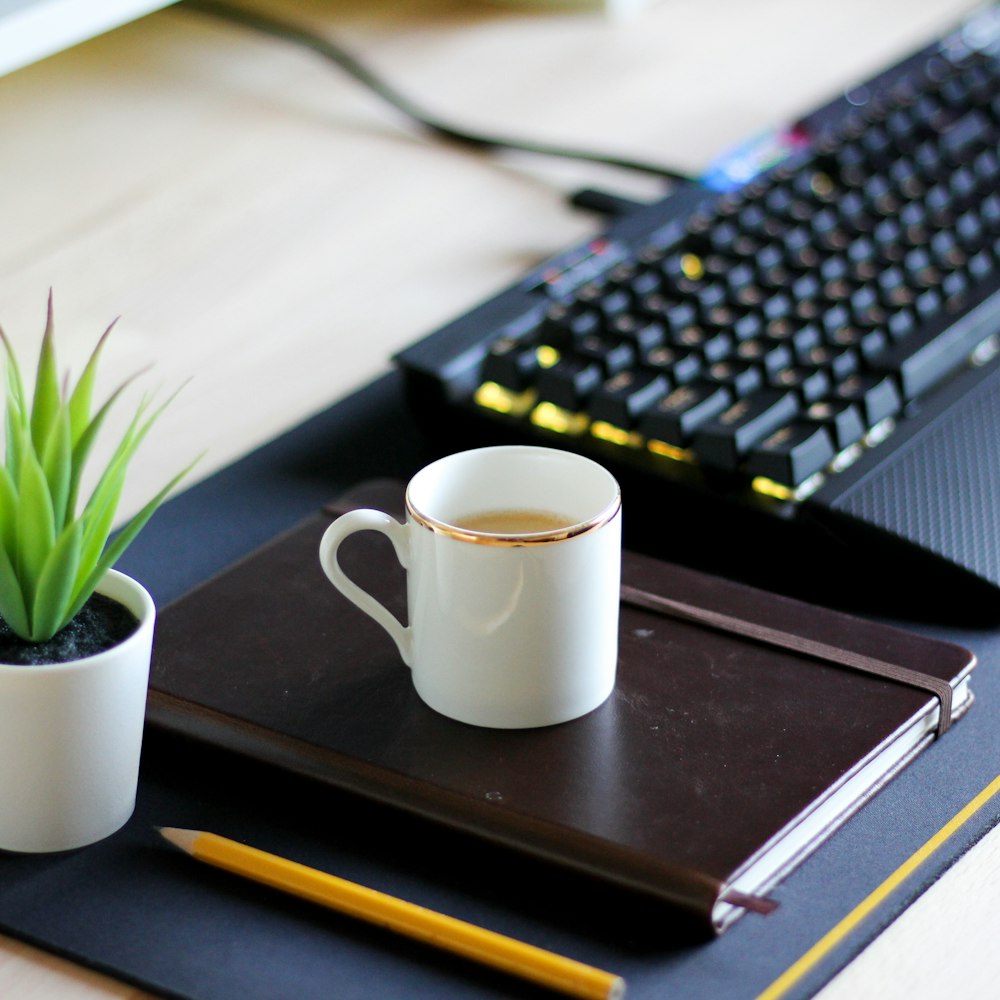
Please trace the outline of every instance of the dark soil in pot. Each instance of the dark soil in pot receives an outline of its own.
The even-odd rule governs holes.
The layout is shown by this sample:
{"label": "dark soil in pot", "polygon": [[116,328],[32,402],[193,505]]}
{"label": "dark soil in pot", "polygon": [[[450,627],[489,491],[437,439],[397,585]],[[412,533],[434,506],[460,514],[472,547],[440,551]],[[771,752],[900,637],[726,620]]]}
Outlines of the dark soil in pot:
{"label": "dark soil in pot", "polygon": [[101,594],[94,594],[72,622],[45,643],[29,643],[14,634],[0,618],[0,663],[15,665],[40,665],[62,663],[94,655],[117,645],[135,632],[139,624],[138,619],[122,604]]}

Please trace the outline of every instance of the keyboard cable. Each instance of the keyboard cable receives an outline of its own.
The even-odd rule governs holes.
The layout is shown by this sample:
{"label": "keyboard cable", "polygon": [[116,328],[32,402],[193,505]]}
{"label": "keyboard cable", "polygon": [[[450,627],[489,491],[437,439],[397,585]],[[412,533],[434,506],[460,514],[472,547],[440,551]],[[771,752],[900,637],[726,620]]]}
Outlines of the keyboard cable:
{"label": "keyboard cable", "polygon": [[332,63],[430,133],[447,141],[471,148],[487,151],[510,149],[544,156],[592,162],[625,170],[656,176],[675,184],[690,181],[691,177],[662,165],[597,152],[561,147],[529,140],[491,135],[458,127],[428,112],[386,82],[340,45],[325,37],[301,27],[264,14],[217,0],[185,0],[180,8],[208,14],[310,50]]}

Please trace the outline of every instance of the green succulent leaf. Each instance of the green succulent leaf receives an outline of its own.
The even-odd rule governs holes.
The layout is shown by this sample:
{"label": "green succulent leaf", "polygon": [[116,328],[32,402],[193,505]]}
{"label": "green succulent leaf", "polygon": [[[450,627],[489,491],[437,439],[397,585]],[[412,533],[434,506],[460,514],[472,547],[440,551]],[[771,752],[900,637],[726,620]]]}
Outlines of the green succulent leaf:
{"label": "green succulent leaf", "polygon": [[27,397],[24,391],[24,385],[17,359],[9,340],[1,327],[0,330],[0,342],[3,343],[7,359],[8,402],[13,401],[17,404],[17,409],[23,413],[25,409],[23,404]]}
{"label": "green succulent leaf", "polygon": [[170,493],[200,460],[200,457],[175,476],[136,514],[126,523],[107,546],[88,577],[80,583],[70,618],[78,612],[108,570],[116,563]]}
{"label": "green succulent leaf", "polygon": [[100,495],[96,490],[80,519],[83,531],[82,540],[81,562],[76,586],[81,588],[100,558],[114,525],[114,521],[124,484],[124,472],[116,478],[105,477],[102,481]]}
{"label": "green succulent leaf", "polygon": [[31,434],[34,447],[39,454],[43,451],[47,440],[57,419],[61,404],[59,379],[54,347],[52,300],[50,293],[48,308],[47,321],[38,363],[31,413]]}
{"label": "green succulent leaf", "polygon": [[105,330],[94,349],[69,399],[69,408],[72,442],[74,449],[91,424],[91,412],[93,393],[100,356],[103,348],[117,320],[116,318]]}
{"label": "green succulent leaf", "polygon": [[65,407],[61,406],[51,426],[42,456],[42,466],[46,478],[51,499],[56,530],[60,531],[72,517],[72,510],[69,506],[70,494],[73,476],[71,431],[69,410]]}
{"label": "green succulent leaf", "polygon": [[143,398],[89,499],[82,515],[87,520],[92,516],[99,519],[109,502],[109,498],[113,497],[116,506],[122,487],[125,473],[134,454],[155,422],[176,395],[176,392],[147,416],[152,401],[149,395]]}
{"label": "green succulent leaf", "polygon": [[122,492],[128,464],[138,444],[137,433],[148,404],[148,399],[143,399],[92,492],[81,515],[85,527],[83,565],[95,563],[110,533],[116,511]]}
{"label": "green succulent leaf", "polygon": [[28,595],[33,593],[48,554],[54,544],[56,535],[54,515],[45,475],[34,452],[29,450],[23,455],[19,480],[19,497],[16,536],[18,558],[14,563],[22,582],[22,591],[29,603]]}
{"label": "green succulent leaf", "polygon": [[6,466],[15,476],[19,467],[29,420],[25,404],[25,394],[17,362],[6,336],[0,331],[0,337],[3,341],[7,355],[6,378],[7,390],[5,412]]}
{"label": "green succulent leaf", "polygon": [[60,535],[51,551],[41,572],[35,593],[31,617],[31,633],[34,641],[41,641],[53,635],[68,623],[74,615],[70,613],[80,561],[82,532],[82,525],[77,521],[67,527]]}
{"label": "green succulent leaf", "polygon": [[73,442],[72,467],[68,506],[71,512],[76,510],[81,477],[90,451],[111,408],[124,390],[134,380],[134,375],[120,385],[110,396]]}
{"label": "green succulent leaf", "polygon": [[5,467],[12,476],[17,474],[20,464],[22,449],[23,432],[17,420],[17,414],[13,410],[13,405],[8,397],[6,410],[5,431]]}
{"label": "green succulent leaf", "polygon": [[29,623],[18,575],[5,550],[0,547],[0,615],[14,633],[26,639],[29,635]]}
{"label": "green succulent leaf", "polygon": [[5,551],[8,556],[15,551],[18,500],[17,494],[12,477],[5,466],[0,466],[0,545]]}

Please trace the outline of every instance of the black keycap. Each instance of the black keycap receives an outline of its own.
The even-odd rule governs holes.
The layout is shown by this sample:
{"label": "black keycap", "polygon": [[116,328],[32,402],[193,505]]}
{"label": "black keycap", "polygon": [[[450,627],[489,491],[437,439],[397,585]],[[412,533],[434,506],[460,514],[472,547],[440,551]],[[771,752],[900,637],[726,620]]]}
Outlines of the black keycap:
{"label": "black keycap", "polygon": [[540,343],[548,344],[560,350],[571,346],[577,338],[599,331],[602,325],[600,315],[593,309],[581,304],[568,305],[560,303],[549,308],[539,328],[537,336]]}
{"label": "black keycap", "polygon": [[959,246],[955,233],[949,230],[940,230],[933,235],[930,241],[929,248],[932,260],[936,265],[944,270],[949,270],[953,268],[962,266],[968,258],[967,252]]}
{"label": "black keycap", "polygon": [[808,404],[824,397],[828,394],[831,386],[831,380],[829,375],[824,369],[801,366],[792,366],[780,370],[771,377],[771,384],[777,388],[795,390],[804,403]]}
{"label": "black keycap", "polygon": [[945,276],[941,284],[941,289],[946,301],[950,301],[956,304],[960,302],[965,293],[969,289],[970,283],[968,275],[962,271],[955,271]]}
{"label": "black keycap", "polygon": [[845,248],[845,255],[855,274],[860,265],[872,262],[877,252],[877,248],[873,239],[869,236],[859,235]]}
{"label": "black keycap", "polygon": [[626,289],[618,287],[611,287],[605,289],[596,304],[599,311],[606,321],[611,319],[629,310],[632,304],[632,297]]}
{"label": "black keycap", "polygon": [[840,348],[822,344],[814,347],[802,353],[799,358],[802,364],[810,367],[825,370],[832,382],[839,382],[858,371],[860,364],[858,352],[851,348]]}
{"label": "black keycap", "polygon": [[638,270],[627,283],[637,301],[660,290],[662,282],[661,274],[649,267]]}
{"label": "black keycap", "polygon": [[840,217],[846,229],[859,235],[872,233],[878,220],[869,210],[860,192],[853,191],[847,193],[842,197],[837,206]]}
{"label": "black keycap", "polygon": [[764,305],[762,310],[766,320],[771,321],[789,316],[793,310],[793,305],[791,297],[787,294],[782,293],[770,296]]}
{"label": "black keycap", "polygon": [[822,282],[819,275],[814,272],[807,272],[795,280],[792,286],[792,295],[795,301],[799,301],[805,299],[815,299],[820,297],[822,293]]}
{"label": "black keycap", "polygon": [[610,333],[630,343],[639,351],[645,351],[663,344],[666,334],[666,327],[661,321],[630,313],[625,313],[616,317],[610,326]]}
{"label": "black keycap", "polygon": [[730,269],[736,265],[738,258],[728,255],[713,253],[709,253],[703,257],[702,261],[704,268],[706,274],[713,278],[724,278]]}
{"label": "black keycap", "polygon": [[850,311],[854,322],[861,325],[877,325],[886,321],[887,313],[879,301],[876,289],[872,284],[866,284],[854,291],[850,299]]}
{"label": "black keycap", "polygon": [[534,346],[525,344],[521,339],[509,337],[500,337],[491,347],[483,362],[481,376],[483,381],[492,381],[506,388],[520,392],[532,383],[539,368],[539,364]]}
{"label": "black keycap", "polygon": [[848,306],[843,303],[837,303],[827,308],[819,319],[819,323],[824,332],[824,339],[831,343],[843,343],[843,339],[838,339],[837,335],[842,329],[851,325],[851,315]]}
{"label": "black keycap", "polygon": [[697,457],[707,465],[734,471],[750,448],[773,431],[794,419],[801,408],[795,393],[776,389],[766,389],[754,395],[738,401],[700,428],[695,435],[692,445]]}
{"label": "black keycap", "polygon": [[676,447],[687,447],[698,427],[724,410],[733,400],[729,390],[713,383],[698,381],[688,385],[676,388],[647,411],[639,422],[639,431],[648,438],[659,440]]}
{"label": "black keycap", "polygon": [[607,381],[593,393],[588,403],[588,413],[593,421],[604,421],[620,428],[631,429],[640,415],[651,406],[666,395],[670,386],[665,376],[649,372],[630,370],[621,372]]}
{"label": "black keycap", "polygon": [[674,301],[662,299],[657,309],[656,304],[646,303],[645,313],[651,318],[656,319],[665,323],[669,332],[677,332],[696,323],[697,319],[697,310],[694,303],[690,301]]}
{"label": "black keycap", "polygon": [[959,162],[963,159],[970,148],[986,143],[991,138],[993,131],[989,120],[981,111],[974,110],[969,112],[951,124],[944,134],[942,141],[942,146],[945,151],[954,157],[955,161]]}
{"label": "black keycap", "polygon": [[773,432],[757,445],[750,449],[745,466],[748,475],[761,476],[792,488],[799,486],[813,475],[822,471],[835,456],[834,446],[825,427],[810,422],[794,422]]}
{"label": "black keycap", "polygon": [[[981,214],[985,224],[991,233],[996,233],[1000,227],[1000,195],[994,192],[986,197],[983,201],[981,207]],[[995,182],[994,178],[1000,175],[1000,162],[998,162],[997,169],[991,178],[991,182]]]}
{"label": "black keycap", "polygon": [[684,349],[699,351],[709,364],[723,359],[732,354],[733,346],[733,338],[729,333],[724,331],[704,328],[698,325],[691,325],[672,335],[670,339],[674,346]]}
{"label": "black keycap", "polygon": [[960,245],[970,256],[988,244],[990,235],[977,211],[971,209],[962,213],[956,221],[955,228],[955,234]]}
{"label": "black keycap", "polygon": [[826,428],[836,450],[840,452],[861,440],[867,429],[858,406],[848,400],[831,399],[810,404],[803,417]]}
{"label": "black keycap", "polygon": [[893,146],[892,138],[887,130],[879,126],[873,126],[866,130],[861,139],[861,145],[864,150],[868,164],[877,168],[883,167],[889,160],[892,154]]}
{"label": "black keycap", "polygon": [[993,271],[996,265],[992,255],[986,250],[982,250],[971,258],[968,263],[968,271],[971,278],[975,281],[982,281]]}
{"label": "black keycap", "polygon": [[770,377],[779,370],[792,364],[793,356],[792,349],[786,343],[775,343],[759,338],[754,338],[739,344],[736,351],[736,356],[743,360],[756,363],[761,366],[766,376]]}
{"label": "black keycap", "polygon": [[678,385],[686,384],[698,377],[705,365],[701,355],[694,351],[688,351],[667,345],[661,345],[643,353],[641,357],[642,366],[654,372],[666,375],[673,384]]}
{"label": "black keycap", "polygon": [[743,314],[734,323],[732,329],[735,338],[739,343],[759,337],[764,332],[764,320],[757,312]]}
{"label": "black keycap", "polygon": [[604,374],[599,364],[580,358],[564,358],[555,365],[540,372],[537,384],[539,398],[571,411],[576,412],[582,410],[586,399],[604,381]]}
{"label": "black keycap", "polygon": [[740,315],[735,308],[727,304],[721,304],[706,311],[703,315],[705,327],[711,331],[722,332],[731,340],[730,333]]}
{"label": "black keycap", "polygon": [[936,144],[932,141],[924,141],[915,148],[912,155],[921,178],[928,182],[934,182],[947,174],[948,169]]}
{"label": "black keycap", "polygon": [[[889,344],[889,337],[885,330],[880,328],[869,330],[861,329],[861,336],[855,343],[861,355],[869,362],[880,355]],[[852,346],[847,343],[842,346]]]}
{"label": "black keycap", "polygon": [[813,244],[812,235],[808,227],[800,226],[787,232],[784,237],[785,253],[785,263],[793,269],[805,269],[817,266],[820,261],[820,255]]}
{"label": "black keycap", "polygon": [[727,287],[722,281],[704,285],[698,292],[695,297],[698,304],[699,314],[703,319],[715,308],[727,304],[728,300],[728,292]]}
{"label": "black keycap", "polygon": [[762,371],[757,365],[742,361],[725,360],[711,365],[706,373],[710,380],[730,388],[736,398],[741,398],[754,392],[762,387],[764,381]]}
{"label": "black keycap", "polygon": [[737,222],[732,220],[718,223],[711,228],[708,234],[709,243],[716,250],[723,253],[732,250],[735,243],[740,234],[740,230]]}
{"label": "black keycap", "polygon": [[874,373],[864,373],[851,376],[836,387],[834,395],[841,400],[856,403],[859,407],[867,428],[871,428],[885,418],[896,415],[901,410],[901,399],[894,380],[890,377]]}
{"label": "black keycap", "polygon": [[889,315],[886,325],[887,332],[892,340],[899,340],[913,332],[916,327],[916,321],[912,311],[905,309],[898,309]]}
{"label": "black keycap", "polygon": [[822,343],[822,333],[818,326],[812,323],[800,324],[787,321],[780,321],[768,325],[764,338],[774,344],[783,344],[789,346],[795,353],[800,353]]}
{"label": "black keycap", "polygon": [[902,224],[896,217],[884,218],[877,223],[873,232],[873,236],[882,257],[889,261],[899,260],[905,252],[904,241],[904,233]]}
{"label": "black keycap", "polygon": [[614,338],[597,335],[590,335],[578,341],[577,352],[581,358],[594,362],[600,365],[604,375],[611,376],[633,366],[636,360],[636,349],[630,342]]}
{"label": "black keycap", "polygon": [[965,165],[956,170],[949,180],[952,196],[953,206],[956,212],[962,212],[978,203],[977,187],[978,183],[975,172],[970,165]]}

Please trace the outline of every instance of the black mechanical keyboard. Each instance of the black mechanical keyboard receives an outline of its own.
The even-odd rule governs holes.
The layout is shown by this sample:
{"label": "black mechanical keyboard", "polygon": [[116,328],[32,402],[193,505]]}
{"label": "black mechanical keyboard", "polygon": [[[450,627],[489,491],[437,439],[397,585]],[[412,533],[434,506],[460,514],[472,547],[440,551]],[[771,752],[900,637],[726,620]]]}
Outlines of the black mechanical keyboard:
{"label": "black mechanical keyboard", "polygon": [[[767,536],[771,554],[791,548],[818,573],[824,565],[807,554],[817,538],[848,558],[873,546],[923,581],[981,583],[986,600],[1000,603],[1000,14],[993,7],[977,14],[946,37],[796,122],[750,144],[659,202],[624,211],[598,236],[551,259],[519,283],[396,356],[418,412],[435,420],[449,444],[530,440],[589,453],[634,481],[626,511],[641,494],[639,532],[658,522],[666,535],[700,533],[702,550],[713,542],[750,553],[749,537]],[[801,544],[790,526],[810,527]]]}

